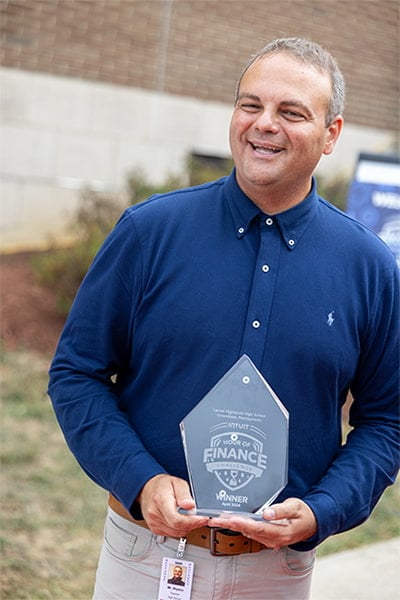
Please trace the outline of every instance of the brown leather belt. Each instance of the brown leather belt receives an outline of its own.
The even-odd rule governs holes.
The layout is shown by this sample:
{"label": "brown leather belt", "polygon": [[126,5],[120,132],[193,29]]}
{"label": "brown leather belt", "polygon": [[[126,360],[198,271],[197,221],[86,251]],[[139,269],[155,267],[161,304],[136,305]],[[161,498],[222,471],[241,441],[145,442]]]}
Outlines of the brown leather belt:
{"label": "brown leather belt", "polygon": [[[247,553],[255,553],[267,548],[265,546],[254,540],[247,538],[238,532],[234,532],[227,529],[223,529],[206,527],[202,527],[189,532],[186,537],[188,545],[189,544],[208,549],[212,555],[216,556],[233,555],[237,555]],[[149,529],[145,520],[135,520],[125,508],[111,493],[109,496],[109,505],[115,513],[141,527]]]}

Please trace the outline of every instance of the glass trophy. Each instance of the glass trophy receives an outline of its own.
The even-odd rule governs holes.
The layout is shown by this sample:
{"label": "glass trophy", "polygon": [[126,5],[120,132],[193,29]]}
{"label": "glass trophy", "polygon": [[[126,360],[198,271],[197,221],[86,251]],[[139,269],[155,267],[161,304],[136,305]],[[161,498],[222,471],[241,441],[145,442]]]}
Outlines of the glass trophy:
{"label": "glass trophy", "polygon": [[288,412],[270,386],[247,355],[243,355],[179,424],[192,491],[197,507],[194,511],[179,511],[212,516],[230,513],[240,513],[261,520],[263,510],[272,503],[287,484],[288,458],[288,431],[289,417]]}

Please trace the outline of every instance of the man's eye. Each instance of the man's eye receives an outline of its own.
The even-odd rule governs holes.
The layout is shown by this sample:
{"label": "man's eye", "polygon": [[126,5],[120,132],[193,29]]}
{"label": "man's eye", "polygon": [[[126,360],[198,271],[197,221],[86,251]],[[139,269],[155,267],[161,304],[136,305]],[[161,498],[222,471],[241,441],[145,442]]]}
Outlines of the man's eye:
{"label": "man's eye", "polygon": [[304,118],[305,117],[301,114],[297,112],[288,110],[285,110],[281,112],[285,117],[291,120],[303,120]]}
{"label": "man's eye", "polygon": [[252,103],[242,103],[240,106],[242,109],[248,112],[254,112],[258,110],[260,110],[261,107],[259,105]]}

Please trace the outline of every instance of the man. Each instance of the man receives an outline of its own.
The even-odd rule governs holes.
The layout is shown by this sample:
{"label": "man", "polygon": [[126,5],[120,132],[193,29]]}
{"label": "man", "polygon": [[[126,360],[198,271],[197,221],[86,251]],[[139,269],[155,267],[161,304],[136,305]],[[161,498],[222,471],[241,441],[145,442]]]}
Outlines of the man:
{"label": "man", "polygon": [[183,574],[183,570],[181,566],[177,565],[175,565],[173,569],[173,577],[169,579],[168,580],[168,584],[171,584],[180,586],[184,586],[185,584],[182,578]]}
{"label": "man", "polygon": [[[289,38],[272,42],[248,64],[239,82],[230,129],[230,143],[236,168],[229,177],[198,187],[158,196],[128,209],[101,249],[81,287],[65,327],[51,369],[49,392],[69,445],[87,474],[111,493],[94,598],[155,599],[162,557],[175,556],[180,536],[188,538],[185,559],[194,562],[193,600],[308,598],[316,545],[332,534],[355,527],[366,519],[386,487],[394,482],[398,467],[398,270],[392,254],[376,236],[319,197],[312,174],[322,154],[330,155],[343,127],[344,80],[333,58],[321,47],[307,40]],[[288,483],[274,505],[264,511],[263,522],[237,517],[228,520],[178,514],[177,508],[193,509],[178,424],[243,353],[249,356],[278,395],[290,413]],[[353,430],[341,447],[341,410],[350,388],[354,398],[350,416]],[[285,520],[282,527],[270,520]]]}

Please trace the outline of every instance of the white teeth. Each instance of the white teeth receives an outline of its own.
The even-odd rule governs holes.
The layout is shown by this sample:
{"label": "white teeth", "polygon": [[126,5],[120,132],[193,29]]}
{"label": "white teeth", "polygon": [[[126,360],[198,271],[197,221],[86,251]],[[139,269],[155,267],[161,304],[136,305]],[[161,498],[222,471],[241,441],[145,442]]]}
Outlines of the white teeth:
{"label": "white teeth", "polygon": [[266,147],[258,146],[253,144],[254,149],[260,152],[268,154],[273,153],[277,153],[281,151],[280,149],[276,148]]}

